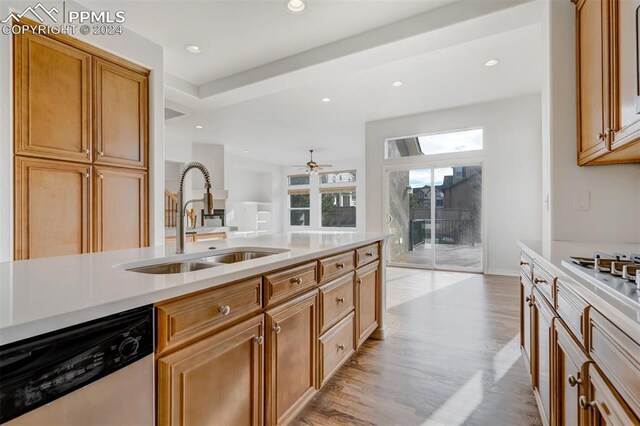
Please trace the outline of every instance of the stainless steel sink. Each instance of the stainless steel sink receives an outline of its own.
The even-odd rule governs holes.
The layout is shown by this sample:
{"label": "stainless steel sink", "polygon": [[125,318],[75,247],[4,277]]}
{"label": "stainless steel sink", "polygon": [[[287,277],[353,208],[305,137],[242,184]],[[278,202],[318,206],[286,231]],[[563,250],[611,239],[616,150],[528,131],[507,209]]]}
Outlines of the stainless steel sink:
{"label": "stainless steel sink", "polygon": [[161,263],[141,265],[130,264],[118,266],[127,271],[150,274],[176,274],[196,271],[204,269],[256,259],[289,251],[285,249],[273,248],[258,249],[250,247],[244,248],[230,248],[212,251],[210,255],[201,254],[197,257],[181,260],[180,261],[167,259],[162,260],[158,259]]}
{"label": "stainless steel sink", "polygon": [[219,263],[228,264],[251,260],[273,255],[278,253],[260,251],[246,250],[241,250],[227,253],[210,256],[202,259],[202,261],[207,262]]}
{"label": "stainless steel sink", "polygon": [[150,274],[173,274],[191,272],[214,267],[219,265],[211,263],[207,263],[192,261],[185,261],[183,262],[176,262],[159,264],[129,269],[127,270],[129,271]]}

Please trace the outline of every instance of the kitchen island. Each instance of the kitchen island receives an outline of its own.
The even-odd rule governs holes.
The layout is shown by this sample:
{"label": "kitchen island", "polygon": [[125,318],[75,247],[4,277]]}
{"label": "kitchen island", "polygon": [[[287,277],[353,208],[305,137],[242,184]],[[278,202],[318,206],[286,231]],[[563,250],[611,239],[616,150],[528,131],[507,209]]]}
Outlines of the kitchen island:
{"label": "kitchen island", "polygon": [[[0,264],[1,298],[0,338],[3,345],[142,306],[154,305],[156,318],[156,361],[157,418],[158,424],[287,424],[369,336],[385,338],[384,301],[385,297],[384,252],[385,234],[370,233],[305,232],[203,242],[187,245],[185,254],[174,255],[172,246],[127,250],[4,263]],[[197,267],[191,272],[171,273],[146,273],[168,263],[195,263]],[[259,253],[262,257],[228,260],[235,254]]]}

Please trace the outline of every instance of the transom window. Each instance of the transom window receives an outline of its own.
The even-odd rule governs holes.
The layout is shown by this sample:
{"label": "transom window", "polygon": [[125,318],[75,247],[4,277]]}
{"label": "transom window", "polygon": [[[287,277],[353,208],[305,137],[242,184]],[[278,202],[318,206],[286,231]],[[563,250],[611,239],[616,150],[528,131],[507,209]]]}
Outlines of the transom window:
{"label": "transom window", "polygon": [[387,140],[385,144],[385,158],[389,159],[450,153],[483,150],[483,129],[471,129],[469,130],[455,131],[411,137],[394,139]]}

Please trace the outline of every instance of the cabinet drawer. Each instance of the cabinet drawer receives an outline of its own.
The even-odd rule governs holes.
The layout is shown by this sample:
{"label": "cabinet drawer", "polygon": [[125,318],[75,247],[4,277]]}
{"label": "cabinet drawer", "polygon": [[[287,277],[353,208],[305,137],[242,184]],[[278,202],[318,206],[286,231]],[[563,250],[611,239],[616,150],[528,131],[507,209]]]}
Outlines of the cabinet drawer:
{"label": "cabinet drawer", "polygon": [[354,268],[354,254],[353,250],[348,252],[325,258],[319,260],[319,280],[321,283],[326,282],[343,275],[353,270]]}
{"label": "cabinet drawer", "polygon": [[339,278],[336,280],[325,285],[320,288],[320,305],[319,309],[320,319],[320,334],[324,333],[332,326],[347,314],[354,309],[354,273],[350,272],[347,276]]}
{"label": "cabinet drawer", "polygon": [[186,297],[157,305],[157,317],[158,339],[156,354],[160,354],[166,352],[209,333],[237,319],[260,312],[262,307],[262,292],[260,276],[251,279]]}
{"label": "cabinet drawer", "polygon": [[613,385],[635,414],[640,417],[640,344],[625,334],[595,309],[589,308],[589,353],[608,379]]}
{"label": "cabinet drawer", "polygon": [[520,270],[521,274],[525,275],[531,282],[532,278],[532,269],[533,261],[531,257],[525,253],[521,251],[520,263],[519,261],[520,266]]}
{"label": "cabinet drawer", "polygon": [[554,296],[555,276],[550,272],[538,261],[535,258],[532,263],[532,267],[533,283],[536,287],[552,306],[555,306],[554,301]]}
{"label": "cabinet drawer", "polygon": [[285,299],[315,287],[317,283],[316,279],[317,273],[316,261],[290,269],[266,275],[264,277],[265,306],[271,306]]}
{"label": "cabinet drawer", "polygon": [[355,351],[354,332],[354,313],[350,313],[348,316],[334,327],[327,333],[319,339],[319,364],[321,381],[320,386],[323,386],[329,379],[344,363]]}
{"label": "cabinet drawer", "polygon": [[366,264],[378,259],[379,258],[378,249],[378,243],[373,244],[356,249],[356,266],[359,267]]}
{"label": "cabinet drawer", "polygon": [[584,319],[585,310],[589,305],[572,290],[562,280],[558,279],[556,283],[556,310],[558,314],[582,344],[584,345]]}

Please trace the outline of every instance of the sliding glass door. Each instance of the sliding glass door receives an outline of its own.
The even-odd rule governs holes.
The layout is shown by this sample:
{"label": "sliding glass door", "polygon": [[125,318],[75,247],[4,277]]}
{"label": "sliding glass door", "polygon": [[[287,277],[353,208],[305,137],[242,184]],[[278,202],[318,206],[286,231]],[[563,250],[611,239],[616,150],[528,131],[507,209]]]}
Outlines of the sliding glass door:
{"label": "sliding glass door", "polygon": [[393,235],[388,244],[389,264],[428,268],[454,270],[483,271],[482,198],[482,166],[478,164],[459,165],[412,168],[395,168],[386,172],[387,221],[389,232]]}

